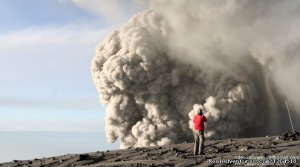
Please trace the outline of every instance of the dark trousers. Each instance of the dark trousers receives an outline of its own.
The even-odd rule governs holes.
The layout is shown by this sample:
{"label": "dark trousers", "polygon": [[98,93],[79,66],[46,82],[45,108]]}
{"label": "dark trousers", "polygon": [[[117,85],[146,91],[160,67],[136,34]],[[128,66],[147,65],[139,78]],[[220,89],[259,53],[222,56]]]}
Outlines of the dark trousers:
{"label": "dark trousers", "polygon": [[[202,131],[195,130],[194,133],[195,138],[194,151],[194,155],[198,155],[199,153],[199,149],[200,151],[200,155],[204,154],[203,153],[204,147],[205,136],[204,138],[204,130]],[[199,144],[200,141],[200,146]]]}

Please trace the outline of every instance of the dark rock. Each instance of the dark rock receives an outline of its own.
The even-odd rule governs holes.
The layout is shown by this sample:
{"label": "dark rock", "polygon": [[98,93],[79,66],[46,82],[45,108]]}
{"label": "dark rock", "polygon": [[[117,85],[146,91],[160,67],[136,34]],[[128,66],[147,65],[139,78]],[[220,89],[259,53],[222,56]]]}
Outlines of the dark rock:
{"label": "dark rock", "polygon": [[170,151],[175,151],[176,153],[177,149],[172,147],[171,149],[170,147]]}
{"label": "dark rock", "polygon": [[289,140],[299,140],[300,134],[300,133],[296,131],[294,132],[287,131],[285,132],[280,136],[278,137],[282,140],[286,140],[284,141]]}
{"label": "dark rock", "polygon": [[101,152],[100,155],[101,156],[103,157],[105,155],[104,152]]}
{"label": "dark rock", "polygon": [[121,158],[118,158],[113,161],[115,162],[121,161]]}
{"label": "dark rock", "polygon": [[248,144],[247,149],[254,149],[255,147],[251,145],[249,145]]}
{"label": "dark rock", "polygon": [[87,154],[80,154],[79,157],[79,159],[77,160],[81,161],[89,159],[90,156]]}

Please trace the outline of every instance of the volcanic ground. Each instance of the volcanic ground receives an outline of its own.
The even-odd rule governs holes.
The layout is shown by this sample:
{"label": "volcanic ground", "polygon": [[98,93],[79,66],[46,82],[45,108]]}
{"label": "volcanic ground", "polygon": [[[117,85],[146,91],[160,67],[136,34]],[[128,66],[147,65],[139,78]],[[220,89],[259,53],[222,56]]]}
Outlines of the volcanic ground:
{"label": "volcanic ground", "polygon": [[205,155],[193,155],[193,143],[187,143],[161,146],[149,147],[128,148],[128,149],[102,151],[80,154],[71,154],[47,158],[28,160],[13,160],[15,161],[0,164],[0,167],[8,167],[25,166],[36,167],[57,166],[61,167],[82,166],[89,166],[93,167],[100,166],[150,166],[230,166],[253,165],[266,166],[271,165],[290,166],[300,166],[300,146],[299,133],[295,135],[291,133],[286,133],[280,136],[271,136],[252,138],[227,139],[221,140],[209,140],[205,142]]}

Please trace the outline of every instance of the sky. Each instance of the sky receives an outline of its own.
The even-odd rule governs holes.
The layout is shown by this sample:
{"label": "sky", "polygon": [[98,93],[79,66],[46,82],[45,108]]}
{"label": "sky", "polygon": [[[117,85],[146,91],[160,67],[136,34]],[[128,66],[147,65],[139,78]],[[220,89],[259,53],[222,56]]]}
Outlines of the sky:
{"label": "sky", "polygon": [[[141,4],[132,0],[30,0],[23,1],[16,0],[0,0],[0,133],[3,132],[25,133],[30,132],[58,132],[99,133],[104,134],[104,128],[105,106],[99,103],[98,93],[91,78],[91,61],[94,55],[94,49],[97,43],[112,31],[127,21],[135,14],[145,7]],[[2,138],[0,142],[5,145],[6,140]],[[35,141],[29,140],[31,144]],[[57,139],[59,142],[59,135]]]}

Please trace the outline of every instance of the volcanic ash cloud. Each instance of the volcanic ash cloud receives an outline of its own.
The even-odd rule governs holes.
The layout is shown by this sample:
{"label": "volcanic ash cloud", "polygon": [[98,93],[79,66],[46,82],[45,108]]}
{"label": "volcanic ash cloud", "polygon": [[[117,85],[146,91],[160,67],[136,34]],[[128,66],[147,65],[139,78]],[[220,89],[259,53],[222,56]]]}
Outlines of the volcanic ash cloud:
{"label": "volcanic ash cloud", "polygon": [[[192,125],[191,119],[199,108],[203,108],[208,119],[206,135],[211,138],[245,137],[260,135],[267,133],[277,133],[290,124],[284,121],[279,125],[275,125],[271,122],[281,121],[285,115],[282,105],[282,96],[285,95],[296,107],[300,107],[294,97],[299,97],[289,88],[284,88],[285,82],[278,80],[278,74],[283,73],[296,74],[300,69],[299,58],[294,55],[299,54],[299,41],[300,34],[295,27],[300,27],[298,10],[300,6],[298,1],[267,1],[255,0],[236,1],[230,0],[226,1],[191,1],[152,1],[151,8],[134,16],[129,22],[105,38],[96,48],[96,54],[92,63],[92,75],[102,102],[106,105],[106,135],[109,142],[113,142],[120,138],[121,142],[121,148],[141,146],[156,146],[193,140]],[[300,78],[294,78],[289,81],[294,85],[298,85],[293,90],[299,90]],[[294,67],[286,69],[287,65]]]}

